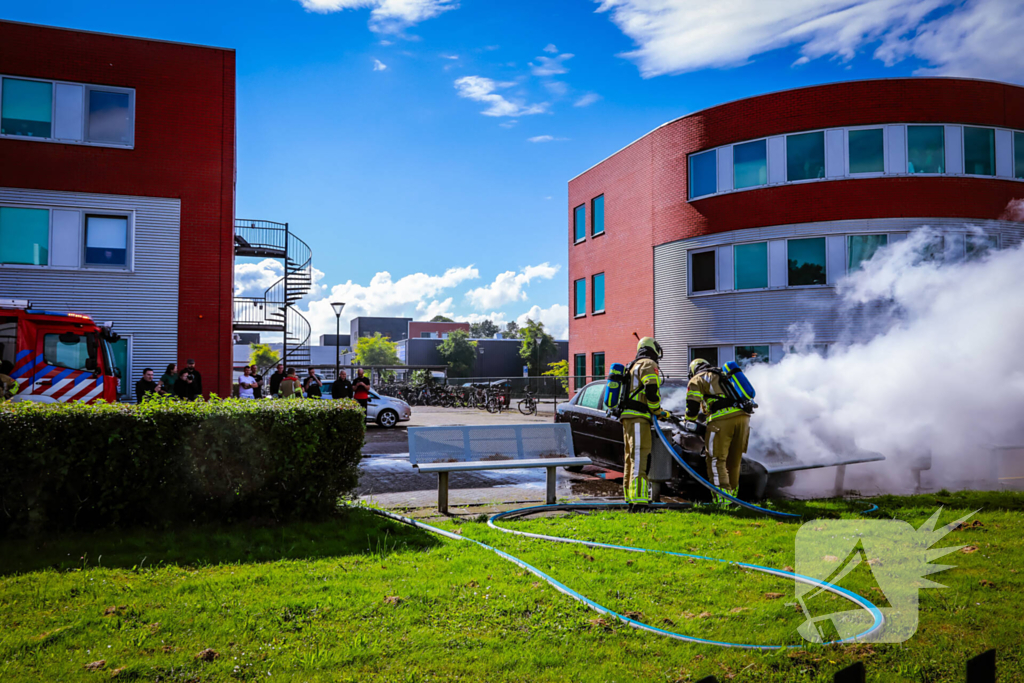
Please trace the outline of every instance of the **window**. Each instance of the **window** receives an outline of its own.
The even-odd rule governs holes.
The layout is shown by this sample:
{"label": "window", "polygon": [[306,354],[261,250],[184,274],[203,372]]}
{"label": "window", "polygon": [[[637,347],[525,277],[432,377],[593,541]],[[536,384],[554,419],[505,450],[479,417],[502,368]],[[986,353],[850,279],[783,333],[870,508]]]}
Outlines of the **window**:
{"label": "window", "polygon": [[717,165],[716,160],[717,154],[716,149],[698,154],[690,154],[689,159],[689,195],[690,199],[713,194],[717,191]]}
{"label": "window", "polygon": [[32,209],[8,207],[0,207],[0,263],[38,265],[48,265],[49,231],[49,211],[45,209]]}
{"label": "window", "polygon": [[604,222],[604,194],[592,199],[591,205],[592,237],[603,233],[605,229]]}
{"label": "window", "polygon": [[733,149],[734,163],[734,188],[739,189],[767,184],[767,146],[766,139],[747,143],[734,145]]}
{"label": "window", "polygon": [[787,180],[791,182],[825,177],[824,131],[786,136],[787,170]]}
{"label": "window", "polygon": [[850,130],[848,143],[849,165],[849,174],[874,173],[884,173],[884,143],[883,128],[872,129]]}
{"label": "window", "polygon": [[579,279],[574,282],[574,316],[581,316],[585,315],[586,307],[586,294],[585,279]]}
{"label": "window", "polygon": [[936,262],[945,260],[945,241],[944,236],[933,236],[922,246],[921,253],[921,260],[924,262]]}
{"label": "window", "polygon": [[578,389],[586,384],[586,354],[576,354],[574,357],[574,388]]}
{"label": "window", "polygon": [[967,234],[965,241],[966,260],[972,260],[982,258],[987,255],[989,251],[998,249],[998,235],[976,234]]}
{"label": "window", "polygon": [[1014,177],[1020,179],[1024,179],[1024,133],[1018,132],[1014,132],[1013,137],[1014,159]]}
{"label": "window", "polygon": [[970,175],[976,175],[991,176],[995,175],[995,150],[994,129],[988,128],[981,128],[965,126],[963,130],[964,160],[964,173]]}
{"label": "window", "polygon": [[420,338],[432,338],[433,334],[434,333],[428,332],[421,332],[420,336],[422,337]]}
{"label": "window", "polygon": [[87,140],[94,142],[102,142],[128,145],[132,144],[132,119],[131,96],[128,91],[111,91],[89,88],[88,93]]}
{"label": "window", "polygon": [[787,244],[788,258],[788,286],[822,285],[826,284],[826,238],[790,239]]}
{"label": "window", "polygon": [[945,168],[944,157],[944,126],[911,126],[907,127],[908,153],[908,173],[943,173]]}
{"label": "window", "polygon": [[718,346],[713,346],[711,347],[692,347],[690,350],[690,362],[699,358],[708,362],[714,366],[718,366]]}
{"label": "window", "polygon": [[767,345],[753,345],[751,346],[735,346],[735,353],[736,362],[742,367],[746,367],[756,363],[768,363],[770,360],[770,347]]}
{"label": "window", "polygon": [[716,250],[699,252],[691,254],[691,293],[695,293],[716,290]]}
{"label": "window", "polygon": [[[48,365],[76,370],[91,370],[89,360],[91,358],[95,359],[95,349],[92,344],[88,343],[85,337],[71,333],[63,334],[44,334],[44,362]],[[76,339],[71,341],[72,336]]]}
{"label": "window", "polygon": [[828,344],[823,343],[797,344],[786,345],[785,354],[810,355],[816,355],[822,357],[826,357],[828,352]]}
{"label": "window", "polygon": [[593,276],[592,281],[592,304],[594,313],[601,313],[605,311],[605,274],[601,273]]}
{"label": "window", "polygon": [[[119,399],[126,398],[132,385],[129,364],[129,337],[122,337],[117,341],[112,343],[104,341],[104,344],[107,348],[106,355],[110,363],[111,369],[119,371],[117,387]],[[116,371],[113,374],[117,375]]]}
{"label": "window", "polygon": [[574,210],[574,242],[582,242],[585,238],[585,205],[579,205]]}
{"label": "window", "polygon": [[51,138],[53,83],[46,81],[35,81],[7,78],[2,78],[2,103],[0,115],[0,134],[47,138]]}
{"label": "window", "polygon": [[605,353],[592,353],[592,375],[596,378],[604,377],[605,373]]}
{"label": "window", "polygon": [[767,249],[767,242],[739,245],[734,246],[735,281],[734,286],[736,290],[767,288],[768,284]]}
{"label": "window", "polygon": [[92,266],[106,266],[123,267],[127,266],[128,220],[126,216],[114,216],[86,215],[85,220],[85,255],[84,264]]}
{"label": "window", "polygon": [[604,384],[598,384],[588,388],[580,399],[577,404],[581,407],[597,410],[601,410],[601,402],[604,391]]}
{"label": "window", "polygon": [[870,260],[878,250],[888,245],[888,235],[882,234],[880,235],[852,235],[848,236],[848,271],[852,272],[861,268],[863,263]]}

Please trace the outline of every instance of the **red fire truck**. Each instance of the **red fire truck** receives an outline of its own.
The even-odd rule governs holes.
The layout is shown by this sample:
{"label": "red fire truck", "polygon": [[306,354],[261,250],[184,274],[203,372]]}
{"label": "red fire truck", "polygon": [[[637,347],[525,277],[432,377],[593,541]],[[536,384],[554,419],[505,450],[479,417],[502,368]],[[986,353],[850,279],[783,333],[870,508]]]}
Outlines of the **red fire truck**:
{"label": "red fire truck", "polygon": [[113,360],[112,345],[120,338],[107,327],[98,325],[87,315],[56,312],[34,308],[25,300],[0,299],[0,361],[3,371],[19,383],[19,389],[13,400],[27,400],[43,402],[60,402],[77,401],[89,403],[100,401],[117,402],[120,373]]}

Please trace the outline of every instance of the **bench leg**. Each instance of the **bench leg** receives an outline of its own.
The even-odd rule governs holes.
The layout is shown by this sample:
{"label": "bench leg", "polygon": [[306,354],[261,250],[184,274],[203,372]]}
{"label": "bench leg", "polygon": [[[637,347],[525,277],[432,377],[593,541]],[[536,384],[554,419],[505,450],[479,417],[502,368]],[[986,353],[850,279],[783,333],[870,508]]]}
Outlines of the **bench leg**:
{"label": "bench leg", "polygon": [[448,500],[449,478],[449,472],[444,471],[442,472],[438,472],[438,511],[443,514],[448,514]]}
{"label": "bench leg", "polygon": [[547,467],[546,488],[546,504],[551,505],[556,504],[556,467]]}

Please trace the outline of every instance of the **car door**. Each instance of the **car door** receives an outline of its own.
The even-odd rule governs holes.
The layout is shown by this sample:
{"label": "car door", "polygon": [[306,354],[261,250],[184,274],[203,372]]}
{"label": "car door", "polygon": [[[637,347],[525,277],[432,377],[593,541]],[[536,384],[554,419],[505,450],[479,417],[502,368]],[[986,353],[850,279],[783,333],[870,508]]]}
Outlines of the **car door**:
{"label": "car door", "polygon": [[375,420],[380,409],[382,401],[380,395],[372,390],[368,392],[369,396],[367,410],[367,420]]}
{"label": "car door", "polygon": [[[619,430],[617,447],[615,442],[614,427],[610,428],[602,404],[605,382],[601,381],[587,385],[578,398],[575,412],[576,422],[574,434],[578,433],[585,440],[588,450],[588,456],[603,466],[621,466],[622,456],[621,426]],[[614,426],[616,421],[611,420]]]}

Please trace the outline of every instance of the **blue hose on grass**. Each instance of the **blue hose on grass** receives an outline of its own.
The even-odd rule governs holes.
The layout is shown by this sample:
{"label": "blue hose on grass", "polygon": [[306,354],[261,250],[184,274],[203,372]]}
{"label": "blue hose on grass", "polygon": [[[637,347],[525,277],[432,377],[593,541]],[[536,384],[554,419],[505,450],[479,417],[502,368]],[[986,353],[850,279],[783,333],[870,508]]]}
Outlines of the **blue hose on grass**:
{"label": "blue hose on grass", "polygon": [[[884,618],[879,608],[862,596],[830,583],[799,574],[757,565],[689,554],[609,544],[525,532],[501,528],[494,523],[504,518],[550,511],[592,509],[621,509],[627,506],[623,503],[601,504],[569,504],[532,506],[495,514],[488,521],[488,526],[501,532],[548,541],[582,545],[587,547],[656,554],[729,564],[792,580],[819,588],[849,600],[870,614],[873,622],[866,630],[852,637],[827,643],[832,644],[857,642],[882,629]],[[372,512],[451,539],[471,542],[530,572],[548,583],[558,591],[584,604],[597,612],[614,618],[636,629],[682,641],[733,648],[761,650],[777,650],[788,646],[733,643],[707,639],[676,633],[641,622],[614,611],[580,594],[534,566],[514,556],[479,541],[446,531],[413,519],[375,508],[363,508]],[[651,509],[671,509],[678,506],[654,504]]]}

